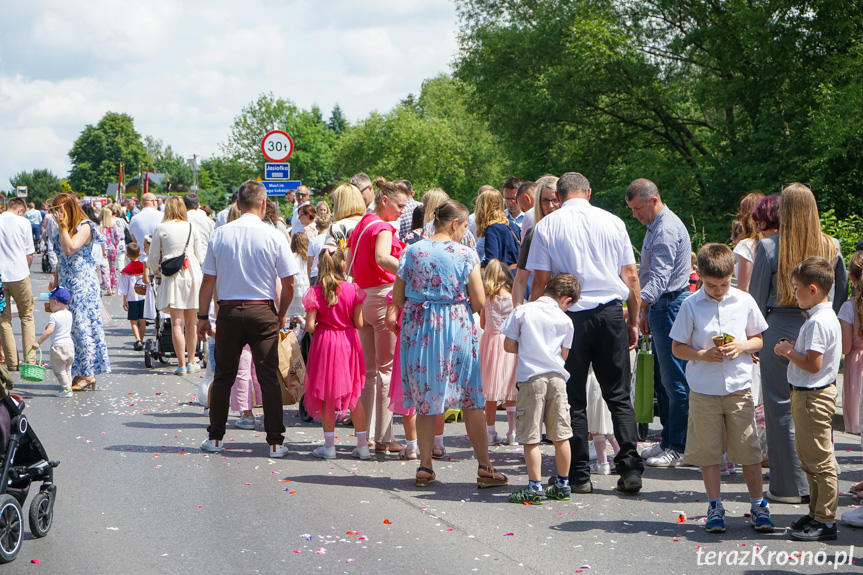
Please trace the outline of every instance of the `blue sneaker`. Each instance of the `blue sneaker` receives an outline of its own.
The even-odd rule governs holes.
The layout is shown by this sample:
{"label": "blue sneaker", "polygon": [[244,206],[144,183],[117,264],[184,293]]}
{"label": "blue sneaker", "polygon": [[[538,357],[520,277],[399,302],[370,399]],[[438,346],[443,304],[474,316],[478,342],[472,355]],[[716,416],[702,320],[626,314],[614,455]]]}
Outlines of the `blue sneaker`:
{"label": "blue sneaker", "polygon": [[516,492],[510,493],[507,500],[512,503],[535,505],[542,505],[542,492],[533,490],[528,485]]}
{"label": "blue sneaker", "polygon": [[770,517],[770,513],[769,506],[766,500],[762,500],[761,504],[757,507],[751,508],[751,512],[750,523],[757,532],[766,533],[771,533],[774,531],[775,527]]}
{"label": "blue sneaker", "polygon": [[726,529],[724,520],[725,512],[724,508],[720,505],[711,504],[707,513],[707,520],[705,526],[706,531],[709,533],[720,533],[725,532]]}

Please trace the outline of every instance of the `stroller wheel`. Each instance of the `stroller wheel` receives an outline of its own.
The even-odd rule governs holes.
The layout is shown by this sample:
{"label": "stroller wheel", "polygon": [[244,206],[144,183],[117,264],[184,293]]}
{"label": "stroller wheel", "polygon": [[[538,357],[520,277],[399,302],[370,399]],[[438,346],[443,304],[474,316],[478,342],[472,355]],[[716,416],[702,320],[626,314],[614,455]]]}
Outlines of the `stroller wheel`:
{"label": "stroller wheel", "polygon": [[29,511],[29,523],[30,529],[33,535],[38,538],[45,537],[52,526],[53,518],[53,507],[50,495],[44,492],[40,492],[32,500]]}
{"label": "stroller wheel", "polygon": [[144,363],[147,368],[153,368],[152,345],[152,340],[148,339],[145,343],[144,350]]}
{"label": "stroller wheel", "polygon": [[21,508],[16,499],[7,493],[0,495],[0,563],[7,563],[13,561],[16,557],[20,549],[23,538],[23,520]]}

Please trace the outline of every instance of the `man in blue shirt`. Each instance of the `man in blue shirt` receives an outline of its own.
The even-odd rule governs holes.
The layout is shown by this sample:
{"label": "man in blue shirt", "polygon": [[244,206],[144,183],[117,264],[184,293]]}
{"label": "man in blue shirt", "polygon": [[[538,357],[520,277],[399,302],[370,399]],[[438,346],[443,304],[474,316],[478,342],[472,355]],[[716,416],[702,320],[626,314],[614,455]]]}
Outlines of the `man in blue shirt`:
{"label": "man in blue shirt", "polygon": [[636,219],[648,227],[643,243],[639,273],[641,296],[639,329],[644,336],[652,335],[653,352],[659,367],[660,385],[655,386],[662,428],[661,443],[641,453],[647,465],[659,467],[675,467],[683,464],[689,411],[689,389],[685,375],[685,362],[673,356],[670,331],[683,300],[691,294],[688,290],[691,267],[691,243],[688,231],[680,219],[662,202],[657,187],[652,181],[642,178],[632,182],[626,190],[626,201]]}

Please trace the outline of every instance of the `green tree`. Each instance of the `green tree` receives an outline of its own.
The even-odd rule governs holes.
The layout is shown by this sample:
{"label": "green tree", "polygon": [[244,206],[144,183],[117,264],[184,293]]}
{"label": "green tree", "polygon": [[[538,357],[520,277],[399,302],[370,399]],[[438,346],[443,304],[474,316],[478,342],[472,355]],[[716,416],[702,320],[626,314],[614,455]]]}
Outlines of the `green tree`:
{"label": "green tree", "polygon": [[147,162],[156,172],[166,174],[168,179],[160,186],[156,187],[151,184],[151,191],[162,193],[183,194],[191,190],[194,180],[194,175],[185,158],[174,152],[170,145],[165,146],[162,140],[158,140],[151,136],[145,136],[144,141],[148,156]]}
{"label": "green tree", "polygon": [[103,195],[109,183],[117,181],[120,162],[125,162],[126,170],[130,173],[146,160],[146,151],[139,135],[135,130],[133,118],[126,114],[108,112],[95,126],[87,125],[75,142],[69,154],[73,166],[69,176],[69,183],[77,192],[88,195]]}
{"label": "green tree", "polygon": [[276,97],[270,93],[260,95],[256,101],[246,106],[234,120],[228,139],[221,147],[226,159],[250,173],[263,177],[265,160],[260,145],[263,135],[272,130],[283,130],[293,138],[294,150],[290,160],[292,177],[313,188],[322,188],[333,181],[333,161],[332,148],[336,137],[323,121],[319,109],[305,110],[298,108],[292,101]]}
{"label": "green tree", "polygon": [[348,123],[341,108],[337,102],[333,108],[330,118],[327,125],[330,130],[337,135],[339,135],[347,129]]}
{"label": "green tree", "polygon": [[30,172],[20,172],[15,175],[9,180],[13,187],[24,186],[28,187],[28,192],[27,203],[32,202],[39,206],[44,202],[62,191],[62,182],[60,178],[47,169],[37,169]]}
{"label": "green tree", "polygon": [[337,142],[335,152],[336,164],[346,175],[361,171],[390,178],[409,179],[418,192],[433,187],[441,187],[451,195],[467,203],[472,202],[480,185],[492,183],[499,186],[503,182],[506,165],[501,149],[485,122],[470,112],[466,87],[448,76],[440,76],[424,82],[420,96],[413,103],[400,105],[384,115],[375,113],[343,133]]}

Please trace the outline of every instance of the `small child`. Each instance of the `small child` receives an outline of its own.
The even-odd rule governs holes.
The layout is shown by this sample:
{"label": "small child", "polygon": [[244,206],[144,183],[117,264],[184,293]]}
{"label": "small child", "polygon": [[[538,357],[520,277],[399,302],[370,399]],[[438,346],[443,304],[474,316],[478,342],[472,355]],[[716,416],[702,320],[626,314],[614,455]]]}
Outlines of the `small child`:
{"label": "small child", "polygon": [[503,346],[505,338],[499,329],[513,311],[512,292],[513,278],[508,268],[494,258],[486,265],[483,281],[486,303],[480,314],[480,326],[483,330],[480,345],[480,362],[487,428],[488,445],[494,445],[500,441],[495,425],[497,405],[500,400],[505,402],[508,426],[506,441],[509,445],[517,445],[515,435],[516,403],[516,370],[518,362],[517,356],[505,352]]}
{"label": "small child", "polygon": [[750,523],[757,532],[768,533],[774,530],[768,503],[763,498],[761,463],[762,457],[755,416],[755,406],[751,391],[753,354],[763,346],[762,333],[769,326],[749,293],[730,287],[736,259],[725,244],[707,244],[698,252],[698,266],[703,284],[701,289],[683,302],[670,332],[674,357],[688,361],[686,375],[690,390],[687,442],[684,457],[687,463],[700,466],[709,503],[705,528],[708,533],[725,532],[725,511],[721,500],[720,477],[723,458],[723,423],[727,433],[727,449],[731,459],[740,464],[751,502]]}
{"label": "small child", "polygon": [[356,458],[370,460],[365,412],[359,399],[365,382],[365,361],[356,329],[363,326],[362,309],[365,293],[354,284],[345,280],[345,257],[340,247],[325,246],[319,257],[318,283],[307,291],[302,301],[306,311],[306,331],[314,334],[309,355],[304,384],[305,407],[311,416],[321,418],[326,443],[313,451],[312,456],[328,459],[336,458],[334,427],[337,414],[344,416],[350,409],[358,446],[351,453]]}
{"label": "small child", "polygon": [[587,417],[589,434],[596,452],[597,461],[590,466],[591,473],[603,475],[610,475],[612,469],[607,457],[607,443],[611,443],[613,451],[615,455],[619,452],[620,448],[616,438],[613,434],[613,423],[610,412],[602,396],[600,385],[591,367],[588,374],[587,389]]}
{"label": "small child", "polygon": [[507,352],[519,354],[516,375],[518,393],[517,397],[516,440],[524,445],[524,452],[530,485],[508,496],[511,503],[542,504],[541,459],[541,425],[545,422],[547,438],[554,443],[557,474],[545,492],[547,499],[570,500],[569,472],[571,456],[569,440],[572,436],[566,381],[570,377],[564,366],[574,334],[573,324],[564,311],[580,298],[580,283],[572,274],[557,274],[547,284],[544,295],[533,302],[524,304],[515,309],[500,328],[505,337],[504,348]]}
{"label": "small child", "polygon": [[62,287],[57,287],[50,293],[47,308],[51,313],[48,324],[44,332],[32,346],[32,350],[37,350],[44,341],[51,337],[51,361],[52,369],[61,386],[61,390],[54,394],[57,397],[73,397],[71,370],[75,355],[73,341],[71,335],[73,317],[67,306],[72,297],[70,292]]}
{"label": "small child", "polygon": [[796,343],[781,339],[774,348],[775,353],[790,359],[787,375],[791,387],[791,413],[795,428],[795,443],[802,470],[806,473],[810,489],[809,513],[791,524],[791,539],[798,541],[817,541],[836,540],[838,531],[835,522],[838,493],[838,475],[832,441],[832,421],[837,393],[835,384],[841,357],[841,327],[827,295],[834,283],[834,270],[825,258],[809,257],[793,269],[791,279],[795,297],[800,307],[808,311],[808,318],[801,328]]}
{"label": "small child", "polygon": [[127,318],[130,322],[131,328],[135,339],[134,350],[139,351],[144,350],[142,341],[146,330],[146,322],[144,318],[144,302],[145,296],[135,292],[134,287],[141,281],[144,268],[142,262],[139,261],[140,255],[140,247],[135,243],[128,243],[126,247],[126,254],[131,262],[121,270],[117,288],[123,299],[123,308],[127,313]]}

